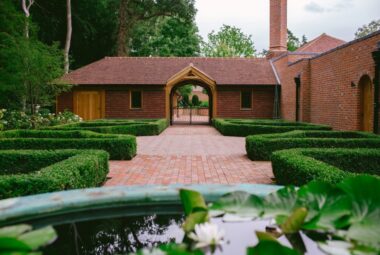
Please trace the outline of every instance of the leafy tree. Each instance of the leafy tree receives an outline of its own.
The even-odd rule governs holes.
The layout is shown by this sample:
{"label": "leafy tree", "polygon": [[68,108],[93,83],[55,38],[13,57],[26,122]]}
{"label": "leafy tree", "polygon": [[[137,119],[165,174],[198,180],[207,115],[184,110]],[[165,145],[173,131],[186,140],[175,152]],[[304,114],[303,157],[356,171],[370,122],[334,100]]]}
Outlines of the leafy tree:
{"label": "leafy tree", "polygon": [[198,95],[193,95],[192,100],[192,104],[193,106],[197,106],[201,103],[200,102]]}
{"label": "leafy tree", "polygon": [[177,90],[177,91],[181,96],[190,95],[192,93],[193,89],[193,85],[186,85],[179,87]]}
{"label": "leafy tree", "polygon": [[159,17],[180,17],[187,21],[191,21],[195,14],[196,10],[194,6],[194,0],[162,0],[158,1],[154,0],[120,0],[118,15],[117,49],[117,56],[129,56],[132,32],[135,25],[143,21],[147,21]]}
{"label": "leafy tree", "polygon": [[[58,49],[57,45],[46,45],[39,41],[35,36],[35,28],[32,23],[28,21],[29,38],[25,36],[24,31],[25,20],[10,0],[5,0],[0,3],[0,16],[6,18],[0,20],[0,27],[2,28],[0,32],[0,89],[2,97],[0,103],[4,107],[12,107],[25,109],[27,104],[30,105],[30,111],[33,112],[36,104],[47,105],[51,104],[56,94],[67,86],[61,86],[54,85],[50,82],[63,74],[63,67],[62,63],[63,57],[62,51]],[[19,102],[10,104],[9,99]]]}
{"label": "leafy tree", "polygon": [[193,18],[192,23],[180,18],[174,17],[159,17],[145,22],[142,22],[135,26],[132,34],[130,55],[135,56],[194,56],[199,55],[200,49],[200,37],[198,34],[198,29]]}
{"label": "leafy tree", "polygon": [[182,96],[182,101],[181,101],[183,106],[187,106],[192,105],[190,103],[189,96],[190,95],[186,94]]}
{"label": "leafy tree", "polygon": [[307,37],[304,35],[303,35],[301,40],[296,36],[293,33],[293,32],[288,29],[288,40],[287,45],[288,51],[294,52],[295,51],[300,47],[307,43]]}
{"label": "leafy tree", "polygon": [[380,30],[380,18],[379,20],[375,20],[371,21],[368,25],[364,25],[360,28],[359,28],[355,34],[355,39],[358,39],[368,35],[379,30]]}
{"label": "leafy tree", "polygon": [[208,42],[202,44],[202,55],[209,57],[247,57],[254,56],[256,51],[254,45],[251,35],[245,35],[239,28],[227,25],[223,25],[221,29],[217,32],[213,31],[208,34]]}
{"label": "leafy tree", "polygon": [[[96,1],[84,0],[82,1],[72,1],[72,27],[73,27],[70,51],[70,68],[75,69],[107,56],[113,55],[116,46],[117,16],[117,12],[119,0],[98,0]],[[67,12],[66,1],[38,0],[38,4],[34,4],[31,11],[32,15],[32,20],[36,23],[39,28],[38,33],[38,39],[47,44],[51,44],[57,40],[60,44],[60,48],[64,48],[67,35]]]}

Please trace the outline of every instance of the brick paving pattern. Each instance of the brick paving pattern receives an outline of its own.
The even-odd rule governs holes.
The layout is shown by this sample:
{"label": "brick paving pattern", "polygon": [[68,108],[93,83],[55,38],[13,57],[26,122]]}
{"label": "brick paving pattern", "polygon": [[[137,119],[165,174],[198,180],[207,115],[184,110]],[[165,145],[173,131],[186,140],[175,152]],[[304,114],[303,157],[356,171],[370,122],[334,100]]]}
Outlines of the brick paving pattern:
{"label": "brick paving pattern", "polygon": [[251,183],[260,183],[267,184],[272,183],[273,174],[270,162],[252,162],[247,158],[245,150],[245,139],[240,137],[225,137],[212,127],[208,126],[173,126],[166,129],[160,136],[140,137],[137,138],[138,146],[138,154],[132,161],[110,161],[110,168],[109,179],[104,186],[158,184],[165,185],[178,183],[183,184],[228,184]]}

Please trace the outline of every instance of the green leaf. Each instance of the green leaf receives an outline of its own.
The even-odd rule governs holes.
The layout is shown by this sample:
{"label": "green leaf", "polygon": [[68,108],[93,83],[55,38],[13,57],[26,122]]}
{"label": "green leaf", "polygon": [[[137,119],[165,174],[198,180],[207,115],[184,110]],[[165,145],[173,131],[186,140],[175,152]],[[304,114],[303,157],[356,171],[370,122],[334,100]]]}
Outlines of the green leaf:
{"label": "green leaf", "polygon": [[186,217],[186,219],[183,225],[183,228],[186,233],[188,233],[194,230],[195,226],[195,225],[207,222],[208,220],[208,215],[207,211],[199,211],[201,212],[197,212],[193,213]]}
{"label": "green leaf", "polygon": [[221,210],[228,213],[232,213],[237,214],[244,217],[258,217],[262,215],[263,209],[263,203],[261,198],[257,196],[244,192],[238,191],[227,194],[222,197],[217,201],[213,203],[209,209],[219,211]]}
{"label": "green leaf", "polygon": [[[160,250],[165,252],[165,254],[170,255],[201,255],[205,254],[201,251],[199,250],[192,251],[188,251],[187,246],[183,244],[180,244],[171,243],[167,244],[160,246]],[[150,253],[153,254],[155,253]]]}
{"label": "green leaf", "polygon": [[31,230],[32,228],[30,225],[22,224],[18,225],[0,228],[0,237],[17,237],[26,232]]}
{"label": "green leaf", "polygon": [[290,234],[297,233],[301,228],[307,216],[308,212],[306,208],[298,208],[291,214],[281,226],[282,231],[286,234]]}
{"label": "green leaf", "polygon": [[55,240],[57,236],[57,235],[53,227],[49,226],[49,227],[42,228],[37,230],[26,233],[20,236],[18,239],[23,242],[27,245],[33,250],[36,250],[41,247],[49,244]]}
{"label": "green leaf", "polygon": [[13,237],[0,237],[0,254],[1,254],[6,251],[11,252],[25,252],[33,250],[24,242],[17,239]]}
{"label": "green leaf", "polygon": [[277,223],[278,224],[282,224],[287,217],[291,214],[295,207],[297,199],[297,192],[293,186],[289,186],[281,189],[275,192],[268,195],[264,200],[264,217],[269,218],[275,218]]}
{"label": "green leaf", "polygon": [[305,221],[307,222],[303,227],[304,229],[313,230],[323,229],[332,230],[347,226],[348,222],[343,220],[350,216],[351,201],[346,193],[330,184],[314,181],[300,188],[298,192],[298,198],[297,205],[307,208],[309,213]]}
{"label": "green leaf", "polygon": [[260,241],[258,245],[254,247],[251,247],[247,249],[247,255],[301,255],[298,252],[288,247],[284,246],[277,242],[271,241]]}
{"label": "green leaf", "polygon": [[271,234],[266,232],[256,231],[256,235],[259,241],[269,241],[278,242],[277,238]]}
{"label": "green leaf", "polygon": [[181,189],[180,192],[180,196],[185,213],[186,217],[192,213],[199,211],[207,211],[207,207],[204,199],[202,195],[198,192],[190,190]]}
{"label": "green leaf", "polygon": [[357,177],[348,178],[338,185],[342,190],[346,192],[351,199],[352,203],[352,215],[350,219],[351,225],[346,234],[346,238],[352,239],[358,241],[359,243],[380,249],[380,195],[380,179],[372,176],[355,176]]}

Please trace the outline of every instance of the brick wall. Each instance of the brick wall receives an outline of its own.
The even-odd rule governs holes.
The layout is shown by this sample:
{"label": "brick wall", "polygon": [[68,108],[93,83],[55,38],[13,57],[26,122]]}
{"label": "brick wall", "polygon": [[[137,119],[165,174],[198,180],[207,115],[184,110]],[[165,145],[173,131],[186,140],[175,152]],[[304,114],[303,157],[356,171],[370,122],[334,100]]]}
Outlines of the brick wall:
{"label": "brick wall", "polygon": [[126,89],[120,90],[106,90],[106,107],[105,112],[106,118],[165,118],[165,92],[162,86],[160,89],[154,89],[144,88],[142,95],[143,100],[141,109],[130,109],[130,90]]}
{"label": "brick wall", "polygon": [[[246,87],[248,86],[240,87],[235,86],[229,87],[224,86],[217,89],[217,117],[224,118],[229,118],[227,117],[236,118],[273,118],[274,102],[274,86],[256,86]],[[252,89],[252,109],[248,110],[241,110],[240,107],[240,94],[242,89]]]}
{"label": "brick wall", "polygon": [[[372,58],[372,52],[376,49],[376,45],[380,40],[380,33],[369,38],[354,43],[311,60],[311,96],[310,100],[311,108],[310,114],[311,118],[311,122],[327,124],[338,130],[358,130],[361,128],[360,117],[360,87],[358,86],[360,79],[363,75],[369,75],[373,80],[374,76],[374,62]],[[351,86],[352,82],[357,86]]]}
{"label": "brick wall", "polygon": [[56,109],[57,113],[59,112],[63,112],[64,110],[73,111],[73,93],[71,92],[67,92],[60,94],[57,98],[57,104]]}
{"label": "brick wall", "polygon": [[301,76],[300,117],[301,121],[331,125],[335,130],[359,130],[361,127],[360,116],[361,112],[360,91],[359,82],[361,77],[368,75],[372,80],[374,77],[374,62],[372,56],[372,52],[376,49],[376,45],[380,40],[380,35],[379,33],[362,40],[356,41],[311,59],[306,59],[300,60],[302,56],[290,55],[277,59],[274,63],[280,77],[281,83],[281,117],[288,120],[295,120],[296,98],[296,87],[294,79],[299,73]]}

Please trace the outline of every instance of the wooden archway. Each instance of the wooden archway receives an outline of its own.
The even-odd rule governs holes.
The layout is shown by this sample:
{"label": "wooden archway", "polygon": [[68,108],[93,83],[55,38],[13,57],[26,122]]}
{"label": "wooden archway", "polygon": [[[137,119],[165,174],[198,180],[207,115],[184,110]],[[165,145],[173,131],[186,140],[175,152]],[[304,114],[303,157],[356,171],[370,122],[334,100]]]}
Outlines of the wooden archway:
{"label": "wooden archway", "polygon": [[370,132],[372,132],[373,118],[373,88],[372,84],[371,79],[368,75],[363,75],[365,76],[362,76],[359,82],[360,98],[360,112],[359,110],[360,116],[360,125],[361,131]]}
{"label": "wooden archway", "polygon": [[183,85],[187,83],[189,84],[198,85],[204,87],[208,91],[209,97],[212,116],[215,117],[217,112],[217,105],[216,100],[217,96],[216,83],[214,79],[202,71],[197,68],[192,64],[190,65],[171,77],[167,82],[166,87],[166,117],[169,121],[171,118],[171,106],[172,96],[176,88]]}

